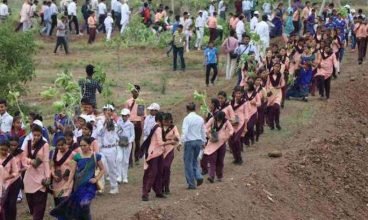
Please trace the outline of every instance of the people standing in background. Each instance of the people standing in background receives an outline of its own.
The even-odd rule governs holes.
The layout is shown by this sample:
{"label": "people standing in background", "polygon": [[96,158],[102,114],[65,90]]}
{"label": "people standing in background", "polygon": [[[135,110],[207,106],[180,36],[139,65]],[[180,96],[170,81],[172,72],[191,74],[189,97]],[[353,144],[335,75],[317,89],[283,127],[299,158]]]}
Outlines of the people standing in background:
{"label": "people standing in background", "polygon": [[263,55],[266,48],[268,48],[270,43],[270,30],[269,26],[267,22],[268,21],[268,17],[267,15],[263,15],[262,17],[262,21],[260,21],[256,26],[255,31],[260,37],[260,39],[263,43],[263,47],[264,45],[263,51],[258,51]]}
{"label": "people standing in background", "polygon": [[243,0],[242,5],[243,14],[246,18],[248,23],[250,21],[251,17],[251,11],[253,8],[253,0]]}
{"label": "people standing in background", "polygon": [[209,12],[209,16],[214,16],[214,14],[212,14],[216,11],[215,6],[215,2],[216,1],[212,0],[210,3],[208,11]]}
{"label": "people standing in background", "polygon": [[57,40],[56,45],[54,51],[55,55],[56,54],[58,47],[62,45],[65,51],[65,54],[69,54],[67,42],[66,37],[66,27],[67,17],[63,15],[60,20],[57,21],[57,34],[56,32]]}
{"label": "people standing in background", "polygon": [[270,1],[265,1],[263,5],[262,4],[263,13],[268,16],[272,14],[272,5]]}
{"label": "people standing in background", "polygon": [[58,21],[57,16],[59,12],[58,13],[58,9],[55,2],[56,2],[56,0],[52,0],[50,7],[51,13],[51,26],[49,34],[49,36],[53,36],[52,35],[54,29],[57,25]]}
{"label": "people standing in background", "polygon": [[49,35],[51,28],[52,21],[51,18],[51,10],[50,5],[51,7],[51,2],[47,2],[43,12],[44,25],[45,26],[41,29],[40,34],[44,36],[49,36]]}
{"label": "people standing in background", "polygon": [[211,40],[208,44],[208,46],[204,51],[204,63],[206,67],[206,85],[208,88],[210,80],[209,82],[209,80],[211,69],[213,69],[214,73],[212,78],[211,79],[211,85],[214,85],[218,72],[218,53],[217,48],[214,47],[214,44]]}
{"label": "people standing in background", "polygon": [[219,17],[223,19],[224,20],[226,20],[226,13],[227,7],[226,3],[222,0],[220,0],[218,4],[218,7]]}
{"label": "people standing in background", "polygon": [[120,24],[121,18],[121,8],[122,4],[121,4],[120,0],[117,0],[113,3],[112,8],[113,13],[114,11],[113,17],[115,24],[115,26],[117,26],[120,33],[121,26],[121,22]]}
{"label": "people standing in background", "polygon": [[253,14],[253,16],[251,20],[250,21],[250,31],[253,32],[254,32],[257,24],[258,24],[259,20],[259,12],[257,11],[256,10]]}
{"label": "people standing in background", "polygon": [[237,38],[240,43],[242,40],[242,36],[244,32],[245,34],[245,30],[244,17],[245,16],[241,15],[239,16],[239,20],[236,25],[236,30],[235,28]]}
{"label": "people standing in background", "polygon": [[98,31],[103,31],[103,33],[106,33],[106,28],[104,24],[104,22],[107,16],[107,7],[105,3],[105,0],[100,0],[100,3],[98,5],[98,22],[99,26],[98,27]]}
{"label": "people standing in background", "polygon": [[185,36],[185,46],[186,52],[189,52],[190,42],[190,41],[192,34],[192,28],[193,22],[191,18],[190,19],[190,14],[188,12],[184,12],[183,15],[183,29]]}
{"label": "people standing in background", "polygon": [[206,141],[206,136],[203,118],[196,113],[196,105],[193,103],[188,103],[186,107],[188,113],[186,117],[184,118],[182,128],[182,136],[181,140],[183,144],[184,148],[184,159],[185,175],[189,190],[195,189],[203,183],[203,179],[198,162],[198,158],[201,148],[205,145]]}
{"label": "people standing in background", "polygon": [[174,34],[173,37],[173,71],[176,71],[177,69],[177,58],[179,54],[180,60],[180,62],[182,71],[185,71],[185,67],[184,53],[185,39],[185,35],[183,32],[183,25],[178,25],[177,29]]}
{"label": "people standing in background", "polygon": [[11,131],[13,121],[13,117],[7,112],[7,101],[3,99],[0,99],[0,134],[2,134],[7,133]]}
{"label": "people standing in background", "polygon": [[143,140],[146,140],[155,124],[156,123],[155,118],[157,114],[160,110],[160,108],[159,104],[155,103],[153,103],[146,109],[149,110],[149,115],[145,118],[144,122],[143,133],[144,137]]}
{"label": "people standing in background", "polygon": [[77,15],[77,6],[76,1],[78,0],[71,0],[73,1],[69,3],[67,8],[69,24],[69,30],[72,31],[72,23],[74,23],[76,35],[79,35],[79,25]]}
{"label": "people standing in background", "polygon": [[9,9],[7,5],[7,0],[2,0],[4,1],[0,2],[0,23],[5,21],[8,18],[9,14]]}
{"label": "people standing in background", "polygon": [[209,38],[209,42],[215,42],[215,41],[217,37],[217,20],[216,15],[217,17],[217,12],[213,12],[213,15],[208,18],[207,24],[209,29],[209,33],[210,37]]}
{"label": "people standing in background", "polygon": [[[102,93],[102,87],[99,82],[95,80],[92,78],[94,73],[95,73],[95,70],[93,65],[90,64],[86,66],[86,78],[79,81],[79,85],[81,89],[82,96],[89,102],[87,103],[91,103],[93,107],[96,107],[96,92]],[[91,16],[94,14],[93,12]]]}
{"label": "people standing in background", "polygon": [[22,6],[20,13],[20,22],[19,22],[17,27],[15,30],[15,31],[19,31],[21,27],[22,29],[23,33],[24,32],[28,30],[32,27],[32,21],[31,19],[32,15],[32,11],[31,6],[29,0],[25,0]]}
{"label": "people standing in background", "polygon": [[303,33],[304,35],[307,31],[308,21],[308,19],[312,11],[312,9],[309,1],[307,1],[306,0],[305,5],[301,13],[301,18],[303,25]]}
{"label": "people standing in background", "polygon": [[226,80],[230,80],[231,79],[236,66],[237,56],[235,53],[235,49],[236,49],[238,45],[238,41],[236,38],[236,34],[234,30],[230,30],[230,34],[228,38],[225,39],[221,46],[223,50],[226,54]]}
{"label": "people standing in background", "polygon": [[201,50],[203,38],[204,36],[204,28],[206,24],[206,22],[203,16],[203,12],[201,11],[198,12],[198,17],[197,17],[195,22],[196,34],[197,38],[196,39],[195,47],[199,50]]}
{"label": "people standing in background", "polygon": [[86,0],[84,4],[82,5],[81,12],[84,20],[84,24],[82,25],[81,32],[83,33],[85,29],[87,31],[87,35],[89,33],[88,20],[90,13],[91,9],[90,0]]}
{"label": "people standing in background", "polygon": [[122,35],[127,26],[129,22],[129,18],[131,13],[130,9],[127,3],[128,0],[123,0],[123,3],[121,5],[121,18],[120,23],[121,27],[120,32]]}
{"label": "people standing in background", "polygon": [[106,41],[110,41],[111,39],[111,35],[113,27],[114,19],[113,21],[112,14],[109,12],[107,15],[107,16],[104,21],[104,25],[106,32]]}
{"label": "people standing in background", "polygon": [[367,25],[363,22],[364,18],[361,16],[360,15],[357,19],[357,20],[354,31],[356,36],[358,48],[358,63],[360,66],[363,62],[364,57],[367,49]]}

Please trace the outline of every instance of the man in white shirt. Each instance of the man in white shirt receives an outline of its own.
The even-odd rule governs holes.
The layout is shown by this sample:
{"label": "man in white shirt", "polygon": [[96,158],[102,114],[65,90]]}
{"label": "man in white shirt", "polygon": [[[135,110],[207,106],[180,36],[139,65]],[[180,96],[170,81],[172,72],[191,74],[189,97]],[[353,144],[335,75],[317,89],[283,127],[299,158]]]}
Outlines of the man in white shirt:
{"label": "man in white shirt", "polygon": [[104,24],[104,21],[107,16],[107,7],[105,3],[105,0],[101,0],[101,1],[98,5],[98,17],[99,25],[98,30],[101,31],[102,29],[103,33],[106,33],[106,28]]}
{"label": "man in white shirt", "polygon": [[262,6],[262,7],[264,14],[269,15],[271,15],[272,11],[272,6],[270,2],[265,2]]}
{"label": "man in white shirt", "polygon": [[202,13],[202,15],[206,23],[207,23],[207,22],[209,15],[208,11],[207,10],[203,10]]}
{"label": "man in white shirt", "polygon": [[79,35],[79,25],[77,17],[77,8],[76,1],[78,0],[74,0],[68,4],[67,10],[68,12],[69,26],[70,32],[72,29],[71,24],[74,23],[76,31],[76,34]]}
{"label": "man in white shirt", "polygon": [[182,128],[182,140],[184,147],[184,157],[185,175],[188,186],[188,189],[195,189],[203,183],[203,178],[201,174],[199,165],[197,159],[200,153],[201,149],[204,145],[206,141],[206,136],[205,131],[204,122],[203,118],[196,113],[196,106],[194,103],[190,103],[186,106],[188,115],[184,118]]}
{"label": "man in white shirt", "polygon": [[155,103],[153,103],[146,109],[150,111],[150,114],[145,118],[144,122],[143,133],[144,137],[143,140],[146,140],[150,133],[153,127],[155,126],[156,122],[155,117],[159,111],[160,109],[160,108],[159,104]]}
{"label": "man in white shirt", "polygon": [[54,29],[57,25],[57,21],[58,9],[55,2],[56,2],[56,0],[52,0],[50,7],[51,19],[51,26],[49,34],[49,36],[53,36],[52,35]]}
{"label": "man in white shirt", "polygon": [[0,3],[0,24],[3,20],[4,21],[8,18],[9,14],[9,10],[7,4],[7,0],[2,0],[4,1]]}
{"label": "man in white shirt", "polygon": [[30,29],[32,25],[31,14],[32,16],[31,4],[30,6],[29,0],[25,0],[22,6],[20,13],[20,21],[16,30],[17,32],[22,26],[22,31],[24,32]]}
{"label": "man in white shirt", "polygon": [[245,19],[243,15],[240,15],[238,18],[239,20],[236,25],[236,30],[235,28],[237,38],[240,43],[242,40],[242,36],[245,31],[245,27],[244,20]]}
{"label": "man in white shirt", "polygon": [[6,100],[2,99],[0,99],[0,134],[6,133],[11,131],[13,121],[13,117],[9,114],[8,115],[7,108],[7,104]]}
{"label": "man in white shirt", "polygon": [[109,41],[111,40],[111,35],[114,21],[112,17],[112,14],[110,13],[108,13],[107,16],[104,21],[104,25],[106,30],[106,40]]}
{"label": "man in white shirt", "polygon": [[255,30],[255,31],[260,37],[261,42],[262,40],[262,50],[260,50],[261,55],[263,56],[265,52],[265,49],[269,47],[270,41],[270,28],[267,22],[268,21],[268,17],[267,15],[263,15],[262,17],[262,21],[257,24]]}
{"label": "man in white shirt", "polygon": [[129,22],[129,18],[131,13],[130,9],[127,3],[127,0],[123,0],[123,2],[121,6],[121,18],[120,22],[121,26],[120,32],[122,35]]}
{"label": "man in white shirt", "polygon": [[183,24],[183,29],[186,39],[185,48],[186,46],[186,51],[189,52],[190,40],[190,39],[192,35],[192,30],[191,30],[193,23],[192,19],[190,18],[190,14],[188,12],[184,12],[183,17],[184,17]]}
{"label": "man in white shirt", "polygon": [[120,32],[121,26],[120,22],[121,20],[121,8],[122,4],[121,4],[120,0],[116,0],[112,6],[113,16],[115,23],[116,26],[118,26]]}
{"label": "man in white shirt", "polygon": [[213,16],[213,14],[215,11],[215,2],[212,0],[212,1],[209,6],[209,16]]}
{"label": "man in white shirt", "polygon": [[195,47],[199,49],[197,50],[201,50],[201,49],[204,33],[204,29],[206,22],[203,16],[203,12],[201,11],[199,11],[198,16],[196,19],[195,23],[196,31],[197,38],[196,39]]}
{"label": "man in white shirt", "polygon": [[218,4],[218,10],[220,18],[224,19],[225,21],[226,19],[226,5],[223,0],[220,0]]}
{"label": "man in white shirt", "polygon": [[248,22],[250,21],[251,15],[251,11],[253,7],[253,0],[243,0],[242,4],[242,8],[244,16],[246,17]]}
{"label": "man in white shirt", "polygon": [[257,24],[259,20],[258,21],[259,16],[259,12],[257,10],[256,12],[255,10],[254,15],[250,21],[250,31],[253,32],[254,32]]}

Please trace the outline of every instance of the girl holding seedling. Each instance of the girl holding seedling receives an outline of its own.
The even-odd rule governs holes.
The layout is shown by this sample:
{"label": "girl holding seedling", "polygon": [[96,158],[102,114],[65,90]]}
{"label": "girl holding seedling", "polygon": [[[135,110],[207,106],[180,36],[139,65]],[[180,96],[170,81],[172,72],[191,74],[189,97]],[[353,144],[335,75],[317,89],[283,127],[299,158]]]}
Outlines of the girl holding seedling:
{"label": "girl holding seedling", "polygon": [[252,79],[251,79],[247,81],[246,89],[243,97],[246,102],[249,103],[247,107],[248,115],[247,128],[247,132],[245,135],[244,139],[244,143],[249,146],[255,143],[255,127],[257,119],[257,109],[261,104],[261,100],[255,88],[254,83]]}
{"label": "girl holding seedling", "polygon": [[220,111],[212,118],[207,122],[206,127],[206,132],[209,139],[204,149],[204,156],[209,164],[209,174],[208,181],[213,184],[216,176],[218,181],[222,181],[223,175],[224,161],[226,150],[226,143],[234,131],[233,127],[229,120],[227,120],[224,112]]}
{"label": "girl holding seedling", "polygon": [[234,159],[233,164],[240,165],[243,163],[242,154],[241,156],[242,143],[241,138],[244,137],[247,132],[247,126],[246,126],[249,118],[248,113],[248,108],[249,102],[243,99],[243,97],[244,91],[242,87],[238,86],[236,87],[235,87],[233,92],[234,94],[234,98],[231,102],[232,108],[233,108],[235,112],[236,122],[234,125],[234,134],[230,137],[229,141],[229,145],[232,150],[233,155]]}

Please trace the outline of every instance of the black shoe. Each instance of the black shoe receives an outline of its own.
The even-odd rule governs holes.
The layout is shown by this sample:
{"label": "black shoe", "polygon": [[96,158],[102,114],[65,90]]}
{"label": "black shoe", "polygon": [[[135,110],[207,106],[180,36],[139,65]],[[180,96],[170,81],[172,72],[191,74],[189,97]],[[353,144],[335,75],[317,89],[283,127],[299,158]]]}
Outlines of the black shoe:
{"label": "black shoe", "polygon": [[149,201],[149,200],[148,196],[142,196],[142,201]]}
{"label": "black shoe", "polygon": [[203,176],[208,174],[208,171],[202,171],[201,174]]}
{"label": "black shoe", "polygon": [[199,186],[203,184],[203,179],[198,179],[197,182],[197,186]]}
{"label": "black shoe", "polygon": [[169,195],[170,194],[170,190],[165,190],[164,193],[165,195]]}
{"label": "black shoe", "polygon": [[276,128],[279,130],[281,130],[281,126],[280,125],[276,125]]}
{"label": "black shoe", "polygon": [[197,187],[189,186],[188,185],[187,190],[195,190],[196,188]]}
{"label": "black shoe", "polygon": [[156,198],[168,198],[163,194],[158,194],[157,193]]}
{"label": "black shoe", "polygon": [[276,128],[274,126],[270,126],[270,130],[274,130]]}
{"label": "black shoe", "polygon": [[210,177],[207,178],[207,179],[210,183],[214,183],[214,178]]}

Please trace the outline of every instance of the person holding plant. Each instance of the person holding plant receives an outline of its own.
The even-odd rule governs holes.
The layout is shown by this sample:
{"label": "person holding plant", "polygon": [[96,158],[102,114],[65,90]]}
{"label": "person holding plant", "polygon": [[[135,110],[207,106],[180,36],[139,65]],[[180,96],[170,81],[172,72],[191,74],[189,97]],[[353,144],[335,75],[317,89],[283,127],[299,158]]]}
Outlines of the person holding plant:
{"label": "person holding plant", "polygon": [[204,149],[204,156],[209,164],[209,174],[208,181],[213,184],[215,179],[215,173],[218,181],[221,182],[223,177],[224,160],[226,151],[226,143],[233,134],[234,130],[232,125],[229,120],[227,120],[224,112],[220,111],[206,123],[206,132],[209,139]]}
{"label": "person holding plant", "polygon": [[217,96],[217,97],[219,101],[220,105],[219,111],[223,111],[227,120],[234,121],[235,119],[235,113],[232,107],[228,101],[227,95],[226,92],[222,91],[220,91]]}
{"label": "person holding plant", "polygon": [[[92,139],[88,137],[83,137],[80,143],[80,145],[82,152],[76,154],[71,162],[73,173],[75,170],[73,191],[67,199],[63,201],[56,207],[50,212],[51,215],[58,218],[87,220],[92,219],[91,217],[90,206],[92,201],[96,195],[96,191],[98,190],[97,183],[102,177],[104,173],[104,167],[101,160],[101,155],[93,152],[91,147]],[[95,176],[95,171],[98,167],[99,173]]]}
{"label": "person holding plant", "polygon": [[10,153],[10,145],[8,137],[5,135],[0,135],[0,163],[6,172],[7,176],[4,180],[5,190],[6,188],[5,195],[2,197],[6,199],[2,201],[1,208],[3,211],[5,219],[16,219],[16,211],[17,213],[16,205],[17,199],[22,183],[19,171],[19,167],[17,163],[17,159]]}
{"label": "person holding plant", "polygon": [[211,84],[214,85],[218,72],[218,65],[217,67],[219,60],[218,62],[219,55],[218,57],[218,52],[217,48],[214,47],[214,43],[211,41],[210,41],[207,48],[204,51],[204,63],[206,66],[206,85],[208,88],[209,84],[209,78],[211,70],[212,68],[214,72],[214,73],[211,79]]}
{"label": "person holding plant", "polygon": [[24,158],[25,156],[24,164],[27,168],[23,179],[24,185],[24,190],[30,212],[34,220],[43,220],[47,201],[47,194],[46,189],[50,184],[50,179],[51,175],[49,161],[49,145],[42,137],[42,127],[36,124],[32,125],[32,139],[25,142],[26,146],[23,152]]}

